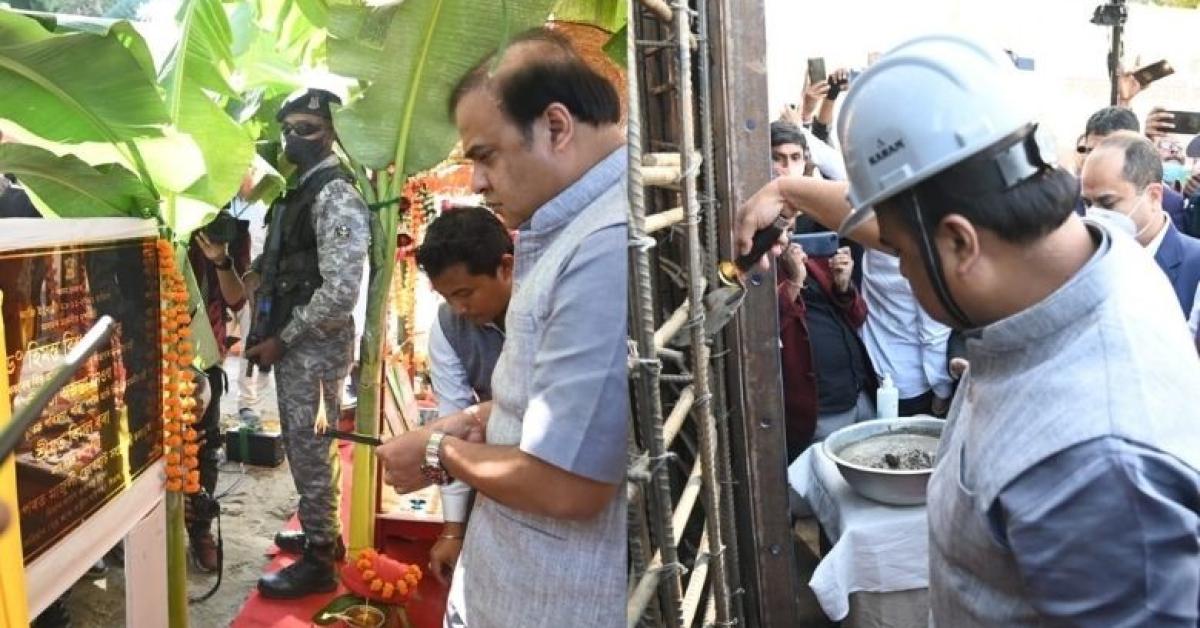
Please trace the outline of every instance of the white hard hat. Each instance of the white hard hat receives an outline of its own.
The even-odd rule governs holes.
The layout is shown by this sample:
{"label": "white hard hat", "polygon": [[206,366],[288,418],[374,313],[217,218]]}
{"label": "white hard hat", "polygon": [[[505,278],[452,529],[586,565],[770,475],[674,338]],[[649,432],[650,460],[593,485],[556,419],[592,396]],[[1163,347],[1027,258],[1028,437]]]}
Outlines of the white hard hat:
{"label": "white hard hat", "polygon": [[849,184],[849,201],[854,210],[839,229],[844,235],[874,216],[874,205],[996,145],[1013,149],[1001,151],[991,169],[999,180],[1011,186],[1038,171],[1038,164],[1052,163],[1053,153],[1045,144],[1045,133],[1037,133],[1038,155],[1027,156],[1021,139],[1036,131],[1031,105],[1033,100],[1020,86],[1014,62],[999,48],[993,49],[955,35],[928,35],[911,40],[891,50],[859,77],[850,89],[838,120],[838,134],[844,154]]}

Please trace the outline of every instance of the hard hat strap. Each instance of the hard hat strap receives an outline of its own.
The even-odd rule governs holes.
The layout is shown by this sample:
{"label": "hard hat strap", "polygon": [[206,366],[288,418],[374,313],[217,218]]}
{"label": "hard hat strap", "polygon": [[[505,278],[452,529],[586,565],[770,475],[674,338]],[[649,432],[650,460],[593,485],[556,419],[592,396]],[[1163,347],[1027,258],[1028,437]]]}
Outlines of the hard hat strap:
{"label": "hard hat strap", "polygon": [[928,277],[940,302],[950,316],[964,329],[970,329],[974,326],[969,318],[953,297],[946,282],[940,259],[934,246],[932,228],[927,225],[916,190],[911,190],[897,199],[907,207],[915,225],[922,258]]}

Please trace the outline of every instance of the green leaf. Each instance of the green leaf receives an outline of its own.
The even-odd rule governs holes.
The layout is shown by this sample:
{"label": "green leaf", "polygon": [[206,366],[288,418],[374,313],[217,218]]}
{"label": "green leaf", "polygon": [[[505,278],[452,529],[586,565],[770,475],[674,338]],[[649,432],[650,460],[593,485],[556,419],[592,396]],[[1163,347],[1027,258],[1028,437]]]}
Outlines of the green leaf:
{"label": "green leaf", "polygon": [[365,599],[353,594],[347,593],[333,599],[313,616],[313,623],[324,626],[333,624],[339,620],[339,615],[352,606],[361,605],[366,603]]}
{"label": "green leaf", "polygon": [[[148,172],[155,188],[163,192],[182,192],[196,183],[205,174],[204,157],[192,137],[168,127],[163,137],[141,138],[131,141],[145,158]],[[60,156],[73,155],[94,166],[107,163],[117,163],[132,171],[136,171],[136,164],[115,145],[105,142],[88,142],[73,144],[55,142],[39,137],[10,120],[0,119],[0,133],[9,140],[42,148]]]}
{"label": "green leaf", "polygon": [[622,26],[617,32],[612,35],[602,48],[606,55],[614,61],[620,68],[628,68],[628,44],[627,39],[629,35],[627,26]]}
{"label": "green leaf", "polygon": [[154,61],[146,41],[133,24],[127,21],[103,17],[93,17],[31,11],[19,11],[21,15],[31,17],[42,25],[45,29],[58,34],[71,33],[88,33],[101,36],[114,35],[131,53],[148,78],[152,81],[156,79],[156,74]]}
{"label": "green leaf", "polygon": [[189,87],[182,92],[184,99],[178,122],[180,128],[190,133],[197,141],[203,155],[207,175],[186,191],[187,195],[219,207],[228,202],[236,192],[254,157],[254,149],[252,140],[244,129],[202,91],[194,87]]}
{"label": "green leaf", "polygon": [[328,4],[323,0],[296,0],[297,6],[311,24],[319,28],[324,28],[328,25],[329,13]]}
{"label": "green leaf", "polygon": [[237,94],[228,81],[228,73],[234,64],[231,49],[233,34],[223,8],[219,0],[184,0],[178,19],[181,31],[180,40],[168,59],[161,73],[161,81],[167,90],[167,103],[172,113],[178,110],[184,84],[190,84],[223,96],[232,96]]}
{"label": "green leaf", "polygon": [[0,144],[0,172],[13,174],[41,200],[43,211],[49,210],[52,216],[65,218],[118,217],[145,217],[150,216],[158,200],[132,172],[114,164],[93,167],[73,155],[59,156],[39,147],[13,143]]}
{"label": "green leaf", "polygon": [[445,108],[455,82],[484,56],[501,45],[504,31],[515,33],[543,22],[554,0],[510,0],[506,2],[479,2],[475,0],[406,0],[398,5],[379,9],[335,3],[330,10],[329,64],[332,72],[369,82],[361,97],[334,114],[339,137],[352,158],[377,171],[395,162],[402,176],[428,168],[445,159],[456,139],[456,131]]}
{"label": "green leaf", "polygon": [[15,121],[39,136],[58,142],[106,141],[116,143],[139,137],[161,136],[168,118],[155,84],[147,78],[142,61],[121,42],[122,34],[114,30],[103,36],[85,33],[54,35],[45,31],[33,20],[6,10],[0,10],[0,108],[0,117]]}
{"label": "green leaf", "polygon": [[580,22],[594,25],[612,33],[624,27],[627,22],[627,6],[625,0],[559,0],[553,10],[553,19],[560,21]]}
{"label": "green leaf", "polygon": [[227,97],[237,95],[229,84],[227,68],[232,64],[232,31],[220,0],[187,0],[180,10],[181,36],[161,74],[161,79],[166,90],[169,118],[174,125],[194,138],[203,156],[206,174],[177,198],[169,198],[164,205],[164,220],[177,238],[184,239],[197,227],[206,223],[218,207],[224,206],[235,194],[254,156],[252,138],[208,94]]}

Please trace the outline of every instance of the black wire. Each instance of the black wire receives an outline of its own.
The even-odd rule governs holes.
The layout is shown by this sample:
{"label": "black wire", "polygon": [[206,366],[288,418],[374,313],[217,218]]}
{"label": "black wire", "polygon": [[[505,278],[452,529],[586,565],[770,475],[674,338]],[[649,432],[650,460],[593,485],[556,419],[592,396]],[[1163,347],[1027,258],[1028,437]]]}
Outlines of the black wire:
{"label": "black wire", "polygon": [[217,532],[217,577],[216,581],[210,589],[204,594],[198,597],[189,597],[189,603],[195,604],[204,602],[211,598],[217,591],[222,583],[223,577],[223,540],[219,502],[218,501],[216,514]]}

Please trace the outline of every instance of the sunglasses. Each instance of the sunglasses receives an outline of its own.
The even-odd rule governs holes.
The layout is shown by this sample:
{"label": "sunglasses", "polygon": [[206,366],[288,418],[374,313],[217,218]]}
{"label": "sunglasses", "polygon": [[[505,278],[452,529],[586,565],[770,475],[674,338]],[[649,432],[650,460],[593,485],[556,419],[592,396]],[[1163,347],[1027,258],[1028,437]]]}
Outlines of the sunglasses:
{"label": "sunglasses", "polygon": [[305,137],[316,134],[324,130],[324,126],[317,124],[306,122],[300,122],[295,124],[285,123],[281,123],[281,130],[284,135],[291,135]]}

